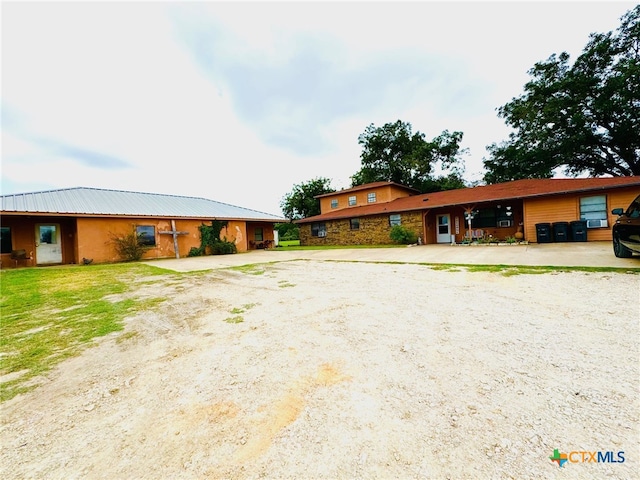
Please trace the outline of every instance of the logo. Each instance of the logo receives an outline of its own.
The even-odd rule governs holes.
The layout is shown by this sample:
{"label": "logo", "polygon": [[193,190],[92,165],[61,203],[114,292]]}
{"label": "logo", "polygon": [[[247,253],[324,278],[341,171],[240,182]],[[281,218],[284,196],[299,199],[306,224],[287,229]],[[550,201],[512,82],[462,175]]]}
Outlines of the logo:
{"label": "logo", "polygon": [[548,457],[550,458],[552,462],[556,462],[559,466],[559,467],[563,467],[564,463],[568,462],[567,461],[567,454],[565,453],[560,453],[558,449],[554,449],[554,453],[553,456]]}
{"label": "logo", "polygon": [[624,451],[620,451],[616,452],[612,451],[572,451],[568,453],[561,453],[558,449],[554,449],[553,455],[549,457],[550,460],[557,463],[559,467],[563,467],[566,462],[573,463],[625,463]]}

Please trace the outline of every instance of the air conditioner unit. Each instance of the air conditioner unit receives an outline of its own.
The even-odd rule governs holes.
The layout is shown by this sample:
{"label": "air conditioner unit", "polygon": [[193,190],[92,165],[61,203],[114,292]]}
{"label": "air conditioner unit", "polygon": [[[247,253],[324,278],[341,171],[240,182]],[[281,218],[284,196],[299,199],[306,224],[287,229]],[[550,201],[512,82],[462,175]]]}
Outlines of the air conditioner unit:
{"label": "air conditioner unit", "polygon": [[608,223],[606,219],[602,220],[598,219],[591,219],[586,221],[587,223],[587,228],[598,228],[607,227]]}
{"label": "air conditioner unit", "polygon": [[318,233],[318,237],[326,237],[326,231],[319,231]]}
{"label": "air conditioner unit", "polygon": [[512,221],[510,220],[501,220],[499,221],[498,222],[498,227],[511,227],[512,225]]}

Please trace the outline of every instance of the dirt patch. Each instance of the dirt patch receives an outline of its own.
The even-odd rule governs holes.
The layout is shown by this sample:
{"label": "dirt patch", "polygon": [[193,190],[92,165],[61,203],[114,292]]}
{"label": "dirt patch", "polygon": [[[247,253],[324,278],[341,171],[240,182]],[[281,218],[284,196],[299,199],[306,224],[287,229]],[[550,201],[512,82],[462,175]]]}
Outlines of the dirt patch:
{"label": "dirt patch", "polygon": [[[509,478],[639,478],[639,311],[629,307],[628,296],[638,295],[639,275],[578,272],[504,277],[500,273],[433,270],[426,266],[304,261],[264,265],[260,276],[241,271],[218,271],[153,286],[168,298],[161,308],[129,319],[125,331],[110,335],[79,357],[65,361],[45,378],[42,387],[2,404],[0,475],[4,478]],[[624,451],[625,463],[569,463],[560,468],[548,459],[555,451]],[[241,311],[242,323],[225,323],[233,310]]]}

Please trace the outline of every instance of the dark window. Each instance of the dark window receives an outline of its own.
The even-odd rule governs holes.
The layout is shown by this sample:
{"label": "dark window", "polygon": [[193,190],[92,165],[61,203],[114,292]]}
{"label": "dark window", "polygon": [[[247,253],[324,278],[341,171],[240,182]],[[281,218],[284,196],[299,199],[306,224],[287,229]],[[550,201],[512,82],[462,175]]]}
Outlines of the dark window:
{"label": "dark window", "polygon": [[350,219],[350,229],[353,230],[359,230],[360,226],[360,221],[357,217],[356,219]]}
{"label": "dark window", "polygon": [[639,195],[631,204],[628,208],[626,212],[626,215],[630,218],[640,218],[640,197]]}
{"label": "dark window", "polygon": [[497,214],[496,209],[492,208],[487,208],[485,209],[479,209],[477,214],[474,217],[471,222],[472,228],[480,228],[497,227]]}
{"label": "dark window", "polygon": [[513,208],[510,206],[501,206],[496,210],[496,215],[497,227],[511,227],[513,224]]}
{"label": "dark window", "polygon": [[263,229],[261,228],[255,228],[254,232],[255,240],[256,241],[263,241]]}
{"label": "dark window", "polygon": [[324,223],[313,223],[311,227],[311,235],[315,237],[326,237],[326,227]]}
{"label": "dark window", "polygon": [[138,241],[139,245],[148,246],[156,246],[155,230],[155,226],[136,226],[136,233],[138,237]]}
{"label": "dark window", "polygon": [[0,239],[1,249],[0,253],[9,253],[13,250],[12,246],[11,231],[10,227],[0,227]]}
{"label": "dark window", "polygon": [[393,214],[389,216],[389,222],[390,226],[402,225],[401,224],[401,218],[400,214]]}

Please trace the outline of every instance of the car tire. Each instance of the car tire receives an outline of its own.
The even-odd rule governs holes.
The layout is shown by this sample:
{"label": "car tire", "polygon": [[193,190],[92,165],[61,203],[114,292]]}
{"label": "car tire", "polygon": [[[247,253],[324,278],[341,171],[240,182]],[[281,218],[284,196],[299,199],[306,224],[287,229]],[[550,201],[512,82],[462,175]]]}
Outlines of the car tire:
{"label": "car tire", "polygon": [[616,234],[613,239],[613,248],[615,256],[619,258],[628,258],[632,257],[633,252],[629,249],[620,243],[619,236]]}

